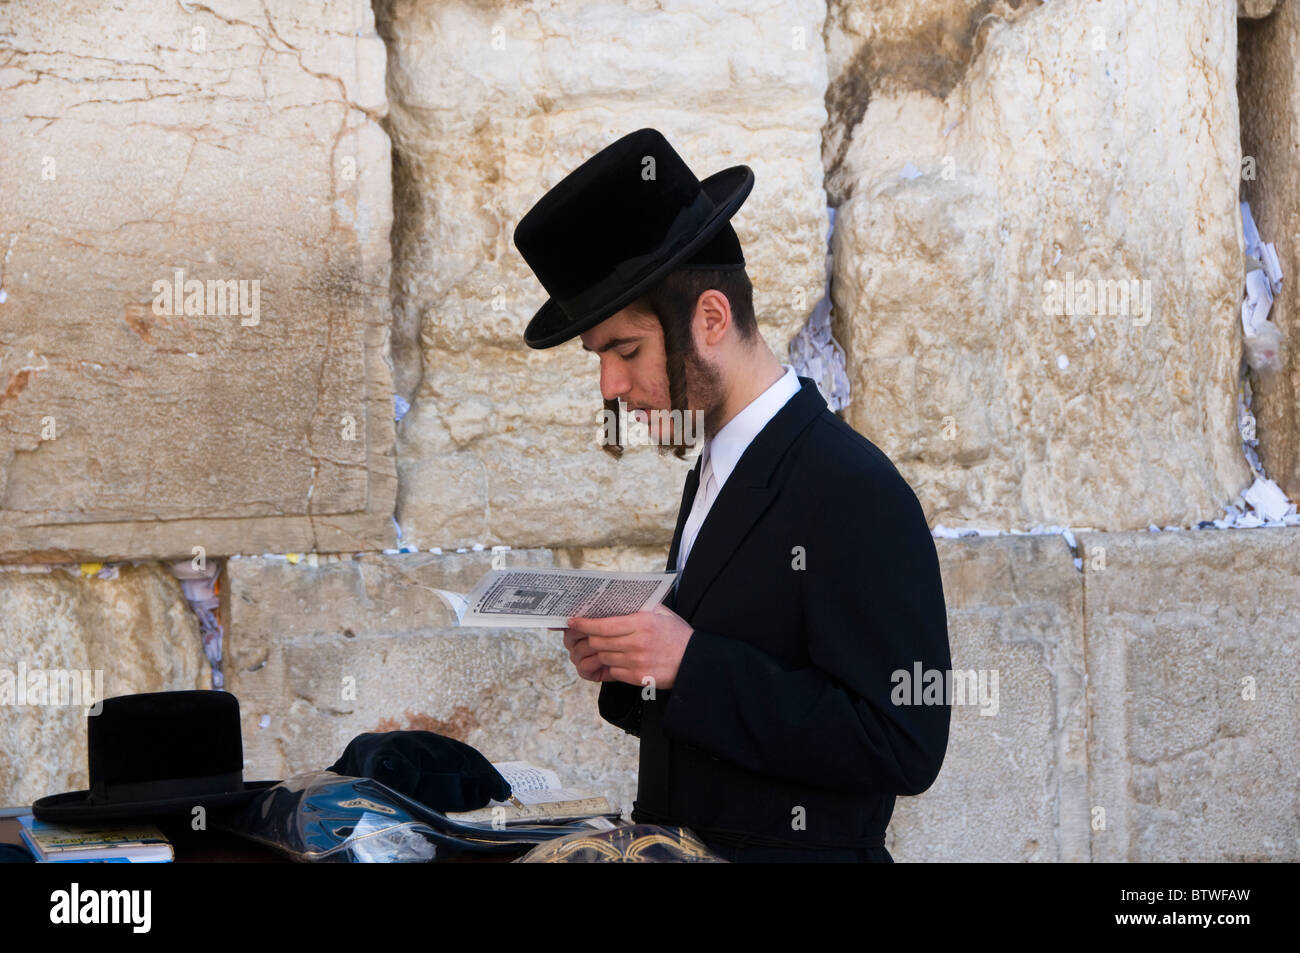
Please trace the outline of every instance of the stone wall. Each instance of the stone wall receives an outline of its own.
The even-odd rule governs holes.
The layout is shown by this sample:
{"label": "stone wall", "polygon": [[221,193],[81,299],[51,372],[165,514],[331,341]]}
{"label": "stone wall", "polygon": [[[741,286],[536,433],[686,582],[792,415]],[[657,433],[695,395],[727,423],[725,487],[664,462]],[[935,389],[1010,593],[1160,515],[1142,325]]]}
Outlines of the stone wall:
{"label": "stone wall", "polygon": [[213,555],[238,551],[380,548],[390,543],[394,480],[391,376],[387,360],[391,198],[383,50],[366,3],[239,0],[191,8],[133,0],[106,10],[90,3],[71,8],[29,0],[0,10],[6,143],[0,158],[0,255],[0,562],[189,556],[196,545]]}
{"label": "stone wall", "polygon": [[602,546],[669,542],[687,466],[675,458],[632,452],[617,462],[596,450],[601,407],[597,359],[574,343],[534,352],[523,343],[523,328],[547,297],[510,240],[516,223],[546,190],[593,153],[625,133],[647,126],[660,128],[700,179],[737,163],[749,165],[757,176],[753,191],[732,222],[745,250],[762,335],[780,356],[823,291],[826,207],[819,155],[826,73],[821,3],[801,0],[758,15],[744,2],[664,4],[662,11],[639,11],[615,2],[583,3],[581,17],[563,3],[488,7],[476,3],[387,0],[379,5],[389,50],[388,92],[395,154],[394,358],[399,384],[413,405],[399,428],[399,516],[404,540],[417,545]]}
{"label": "stone wall", "polygon": [[[1120,530],[1172,524],[1186,527],[1213,516],[1250,480],[1235,422],[1243,270],[1238,185],[1240,151],[1235,83],[1235,16],[1230,6],[1066,0],[970,20],[974,58],[957,79],[896,74],[892,83],[847,99],[830,123],[844,145],[833,192],[843,195],[836,226],[834,300],[854,393],[847,419],[891,456],[935,522],[1022,529],[1042,523]],[[930,20],[882,17],[864,37],[846,30],[827,41],[840,50],[838,89],[894,45],[930,42]],[[896,5],[844,3],[841,16]]]}
{"label": "stone wall", "polygon": [[211,688],[211,677],[194,619],[172,574],[156,564],[118,567],[114,579],[58,570],[30,573],[0,572],[0,805],[17,805],[66,790],[87,788],[87,706],[106,697],[145,692]]}
{"label": "stone wall", "polygon": [[1285,276],[1280,294],[1275,297],[1270,316],[1285,335],[1282,366],[1277,371],[1253,374],[1254,410],[1258,420],[1261,459],[1269,475],[1293,497],[1300,496],[1300,332],[1300,309],[1297,305],[1297,280],[1300,276],[1300,172],[1295,159],[1300,133],[1300,82],[1295,65],[1300,58],[1300,5],[1285,1],[1267,18],[1240,22],[1239,49],[1239,87],[1243,160],[1242,198],[1248,201],[1264,241],[1274,242]]}
{"label": "stone wall", "polygon": [[1293,529],[1262,529],[1248,532],[1083,534],[1078,541],[1086,555],[1085,600],[1088,688],[1088,802],[1092,812],[1104,811],[1105,830],[1093,833],[1093,861],[1229,861],[1294,860],[1300,857],[1300,748],[1300,719],[1295,701],[1300,690],[1296,608],[1300,603],[1300,535]]}
{"label": "stone wall", "polygon": [[[1081,535],[1077,558],[1058,534],[937,541],[955,673],[969,673],[974,691],[956,695],[947,753],[937,782],[920,797],[899,797],[886,845],[898,861],[1187,861],[1296,859],[1300,845],[1296,695],[1300,690],[1293,606],[1300,604],[1300,534],[1291,529]],[[455,630],[450,611],[430,588],[466,591],[492,563],[492,553],[373,555],[312,566],[257,558],[229,562],[229,687],[241,700],[248,777],[269,778],[329,766],[354,734],[388,728],[424,728],[465,740],[494,760],[522,759],[556,766],[570,785],[611,792],[628,811],[636,792],[637,741],[597,717],[597,685],[577,679],[555,632]],[[608,550],[505,552],[504,565],[661,569],[656,550]]]}
{"label": "stone wall", "polygon": [[[457,629],[453,613],[431,589],[467,592],[493,564],[490,553],[422,554],[375,556],[311,566],[257,558],[232,560],[226,568],[230,587],[228,688],[240,698],[247,775],[271,779],[330,766],[356,734],[400,728],[430,730],[470,743],[492,761],[523,760],[560,770],[565,784],[612,793],[629,811],[635,791],[636,740],[599,718],[596,706],[599,685],[579,679],[556,631]],[[513,551],[503,567],[548,567],[555,564],[550,551]]]}
{"label": "stone wall", "polygon": [[[890,456],[918,495],[938,539],[954,667],[984,691],[955,706],[945,767],[927,793],[899,800],[886,843],[899,861],[1298,860],[1300,853],[1296,708],[1300,528],[1198,530],[1252,482],[1236,422],[1244,265],[1239,200],[1248,200],[1286,275],[1271,316],[1285,335],[1280,371],[1250,376],[1264,468],[1292,498],[1300,496],[1300,371],[1293,344],[1300,245],[1295,0],[1212,5],[1165,0],[803,0],[770,8],[673,0],[652,9],[609,2],[486,5],[464,0],[235,0],[164,8],[136,0],[107,9],[23,1],[0,7],[0,183],[0,702],[0,804],[86,786],[84,708],[4,700],[6,672],[101,672],[106,694],[212,686],[197,622],[164,559],[220,559],[225,687],[239,697],[248,780],[327,767],[358,732],[420,727],[463,739],[494,760],[533,760],[630,808],[636,787],[637,741],[597,717],[597,685],[578,679],[554,631],[458,629],[432,588],[467,591],[491,564],[662,569],[686,470],[681,460],[640,452],[616,462],[597,449],[598,365],[576,344],[532,352],[521,332],[546,296],[510,241],[516,222],[555,181],[622,133],[659,127],[700,177],[741,162],[756,171],[755,189],[733,221],[749,262],[761,332],[781,360],[823,293],[828,205],[834,209],[832,324],[853,390],[844,417]],[[208,285],[244,294],[246,308],[209,306]],[[940,525],[1014,532],[952,539]],[[1043,523],[1077,532],[1024,534]]]}
{"label": "stone wall", "polygon": [[1300,793],[1294,780],[1300,767],[1300,726],[1294,702],[1300,683],[1294,607],[1300,603],[1300,535],[1288,527],[1247,531],[1088,533],[1077,537],[1082,572],[1060,536],[1036,535],[938,541],[955,671],[983,673],[989,696],[954,704],[947,757],[937,780],[924,795],[899,800],[886,843],[896,859],[911,861],[1287,861],[1300,857]]}

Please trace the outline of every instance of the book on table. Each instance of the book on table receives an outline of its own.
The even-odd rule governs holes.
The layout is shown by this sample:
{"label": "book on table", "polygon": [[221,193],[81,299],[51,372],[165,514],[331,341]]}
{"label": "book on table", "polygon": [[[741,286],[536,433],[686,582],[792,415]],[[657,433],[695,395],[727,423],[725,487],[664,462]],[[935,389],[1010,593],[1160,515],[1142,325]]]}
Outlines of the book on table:
{"label": "book on table", "polygon": [[511,786],[512,794],[508,801],[491,800],[488,805],[474,810],[459,812],[446,812],[446,816],[455,820],[472,823],[500,822],[507,826],[523,824],[555,823],[582,820],[597,829],[612,829],[622,814],[608,798],[564,787],[556,773],[521,761],[492,763]]}
{"label": "book on table", "polygon": [[171,845],[156,826],[137,823],[124,825],[119,822],[96,825],[81,824],[77,825],[56,824],[35,819],[32,814],[19,816],[20,835],[36,861],[42,863],[83,862],[154,863],[172,862],[174,857]]}

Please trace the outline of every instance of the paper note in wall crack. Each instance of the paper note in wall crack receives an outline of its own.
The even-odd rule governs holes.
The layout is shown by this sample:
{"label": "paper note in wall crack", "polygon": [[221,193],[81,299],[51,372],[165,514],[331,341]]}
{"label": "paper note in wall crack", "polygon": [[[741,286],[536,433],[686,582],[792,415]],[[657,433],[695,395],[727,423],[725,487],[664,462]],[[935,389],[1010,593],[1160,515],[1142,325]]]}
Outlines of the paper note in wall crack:
{"label": "paper note in wall crack", "polygon": [[672,585],[677,573],[657,572],[644,573],[557,569],[505,569],[489,571],[468,595],[435,589],[452,607],[461,626],[508,627],[565,627],[570,616],[601,618],[625,615],[647,610],[662,602]]}

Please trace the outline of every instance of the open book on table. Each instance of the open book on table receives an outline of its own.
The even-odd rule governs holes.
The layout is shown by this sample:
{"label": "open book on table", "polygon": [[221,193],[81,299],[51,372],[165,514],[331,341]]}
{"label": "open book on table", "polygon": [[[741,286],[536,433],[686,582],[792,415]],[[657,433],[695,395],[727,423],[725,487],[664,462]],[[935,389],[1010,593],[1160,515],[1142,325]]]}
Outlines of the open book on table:
{"label": "open book on table", "polygon": [[563,786],[555,772],[520,761],[492,763],[511,786],[513,795],[509,801],[492,801],[484,807],[465,812],[446,812],[446,816],[455,820],[474,823],[530,824],[578,820],[588,820],[593,827],[601,829],[614,828],[621,814],[608,798],[574,790]]}

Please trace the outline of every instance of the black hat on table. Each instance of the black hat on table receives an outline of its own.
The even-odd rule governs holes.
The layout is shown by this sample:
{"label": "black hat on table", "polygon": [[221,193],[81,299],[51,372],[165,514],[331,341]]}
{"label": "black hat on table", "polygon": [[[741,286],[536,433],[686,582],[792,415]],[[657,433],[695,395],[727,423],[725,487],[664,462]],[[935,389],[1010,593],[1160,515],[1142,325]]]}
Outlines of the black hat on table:
{"label": "black hat on table", "polygon": [[201,806],[210,813],[240,808],[279,780],[244,782],[239,706],[235,696],[222,691],[195,690],[136,694],[104,699],[100,714],[87,716],[89,789],[48,796],[32,803],[32,814],[41,821],[78,824],[173,815],[189,815],[194,807]]}
{"label": "black hat on table", "polygon": [[577,336],[628,306],[668,273],[684,268],[730,270],[744,267],[743,253],[730,221],[753,187],[754,175],[750,167],[738,164],[699,181],[658,129],[646,128],[627,134],[581,164],[543,196],[520,221],[513,234],[515,245],[550,296],[529,322],[524,337],[530,348],[549,348]]}
{"label": "black hat on table", "polygon": [[472,810],[486,806],[490,800],[504,801],[511,796],[511,785],[478,750],[459,740],[423,730],[397,730],[361,734],[351,740],[338,760],[327,769],[340,775],[372,779],[438,812]]}

